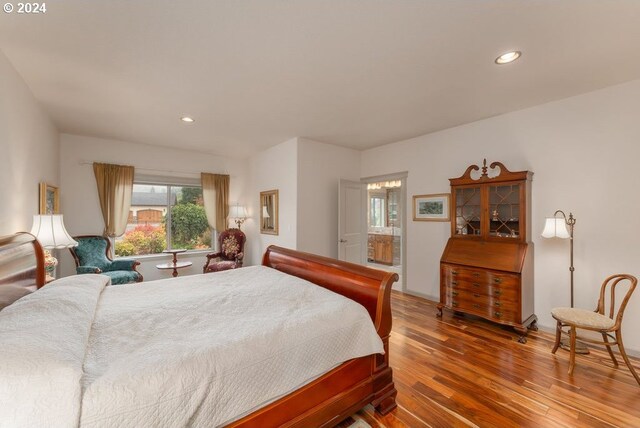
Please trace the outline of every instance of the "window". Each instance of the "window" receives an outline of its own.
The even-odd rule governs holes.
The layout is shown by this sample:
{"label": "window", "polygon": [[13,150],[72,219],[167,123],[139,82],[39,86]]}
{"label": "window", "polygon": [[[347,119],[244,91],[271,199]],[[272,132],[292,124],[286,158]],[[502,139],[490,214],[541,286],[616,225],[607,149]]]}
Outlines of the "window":
{"label": "window", "polygon": [[372,196],[370,200],[370,220],[369,225],[375,227],[384,227],[385,209],[385,199],[382,197]]}
{"label": "window", "polygon": [[205,212],[202,195],[202,187],[194,186],[136,183],[133,187],[131,206],[126,231],[124,235],[116,239],[115,248],[115,256],[132,256],[161,253],[164,249],[171,249],[184,248],[188,250],[208,249],[212,248],[213,231],[209,226]]}

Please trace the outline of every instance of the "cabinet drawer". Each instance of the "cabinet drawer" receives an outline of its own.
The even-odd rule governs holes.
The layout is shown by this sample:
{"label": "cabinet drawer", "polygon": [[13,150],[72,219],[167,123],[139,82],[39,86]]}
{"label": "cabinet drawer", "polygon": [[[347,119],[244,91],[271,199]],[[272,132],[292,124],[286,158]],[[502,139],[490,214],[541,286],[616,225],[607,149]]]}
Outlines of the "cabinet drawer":
{"label": "cabinet drawer", "polygon": [[519,275],[479,269],[469,268],[443,264],[441,267],[441,278],[443,285],[468,290],[476,291],[483,294],[498,294],[511,295],[516,299],[520,284],[520,279]]}
{"label": "cabinet drawer", "polygon": [[517,309],[517,300],[506,298],[503,296],[495,294],[491,295],[482,294],[466,290],[446,289],[445,294],[446,298],[451,301],[455,300],[459,302],[465,302],[473,304],[478,304],[511,310]]}
{"label": "cabinet drawer", "polygon": [[446,277],[449,277],[453,279],[470,281],[481,282],[487,282],[487,272],[483,270],[456,266],[450,265],[442,265],[443,273]]}
{"label": "cabinet drawer", "polygon": [[456,278],[454,278],[449,280],[445,280],[445,287],[450,288],[453,290],[466,290],[483,294],[489,295],[491,292],[491,286],[485,282],[477,281],[472,281]]}
{"label": "cabinet drawer", "polygon": [[475,295],[477,296],[467,295],[463,294],[453,295],[447,295],[444,302],[446,306],[452,309],[475,314],[501,321],[517,322],[517,315],[518,311],[514,302],[505,302],[500,299],[494,299],[489,296]]}
{"label": "cabinet drawer", "polygon": [[448,277],[472,281],[486,282],[495,284],[510,283],[515,283],[519,282],[520,275],[484,269],[467,267],[462,267],[454,265],[442,264],[442,273]]}
{"label": "cabinet drawer", "polygon": [[520,277],[516,275],[487,271],[487,282],[493,286],[498,287],[508,287],[519,288],[520,284]]}
{"label": "cabinet drawer", "polygon": [[449,280],[445,279],[444,284],[445,288],[449,288],[453,290],[466,290],[486,295],[502,296],[507,299],[517,299],[519,294],[519,281],[511,282],[505,282],[498,284],[485,283],[478,281],[471,281],[460,279],[451,279]]}
{"label": "cabinet drawer", "polygon": [[447,295],[449,295],[454,298],[456,297],[460,299],[471,300],[499,301],[503,301],[505,303],[515,303],[519,301],[519,294],[517,289],[505,289],[489,287],[478,287],[470,286],[463,282],[460,286],[445,286],[443,291]]}

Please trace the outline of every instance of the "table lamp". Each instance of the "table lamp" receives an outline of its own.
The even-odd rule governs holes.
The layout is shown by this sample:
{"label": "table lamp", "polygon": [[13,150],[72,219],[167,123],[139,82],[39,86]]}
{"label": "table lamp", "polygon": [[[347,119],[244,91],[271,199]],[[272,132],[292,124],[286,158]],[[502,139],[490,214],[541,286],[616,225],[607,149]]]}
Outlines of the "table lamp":
{"label": "table lamp", "polygon": [[68,248],[77,246],[78,242],[69,235],[64,226],[63,219],[63,215],[57,214],[51,215],[34,215],[31,233],[36,237],[43,247],[45,251],[45,269],[48,275],[55,279],[55,268],[58,263],[57,259],[53,256],[49,250],[54,250]]}
{"label": "table lamp", "polygon": [[245,207],[242,205],[236,204],[230,207],[229,218],[234,219],[238,229],[241,229],[241,226],[244,222],[248,216]]}

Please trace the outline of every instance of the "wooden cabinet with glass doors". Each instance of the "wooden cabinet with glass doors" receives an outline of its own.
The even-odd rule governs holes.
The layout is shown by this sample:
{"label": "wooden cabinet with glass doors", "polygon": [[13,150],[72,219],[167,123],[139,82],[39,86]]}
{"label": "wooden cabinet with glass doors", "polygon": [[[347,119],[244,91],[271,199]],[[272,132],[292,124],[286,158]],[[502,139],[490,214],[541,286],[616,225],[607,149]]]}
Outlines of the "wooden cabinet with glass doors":
{"label": "wooden cabinet with glass doors", "polygon": [[529,241],[531,233],[529,220],[531,201],[531,180],[533,173],[528,171],[510,172],[501,162],[494,162],[487,167],[485,159],[482,167],[471,165],[461,177],[450,179],[452,197],[451,236],[441,258],[439,317],[444,307],[459,313],[466,313],[482,317],[488,320],[513,327],[520,335],[519,340],[525,343],[527,330],[534,327],[537,320],[533,310],[533,243]]}

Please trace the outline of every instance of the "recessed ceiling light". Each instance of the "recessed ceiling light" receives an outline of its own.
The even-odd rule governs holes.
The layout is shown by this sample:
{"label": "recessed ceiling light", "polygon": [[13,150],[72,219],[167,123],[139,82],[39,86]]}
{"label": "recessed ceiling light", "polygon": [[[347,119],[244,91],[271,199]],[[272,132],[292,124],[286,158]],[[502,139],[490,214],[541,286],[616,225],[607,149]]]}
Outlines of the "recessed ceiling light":
{"label": "recessed ceiling light", "polygon": [[511,51],[503,54],[499,56],[495,59],[495,63],[500,65],[510,63],[516,60],[521,56],[521,52],[519,51]]}
{"label": "recessed ceiling light", "polygon": [[193,123],[195,121],[192,117],[186,116],[184,116],[179,119],[182,121],[188,123]]}

